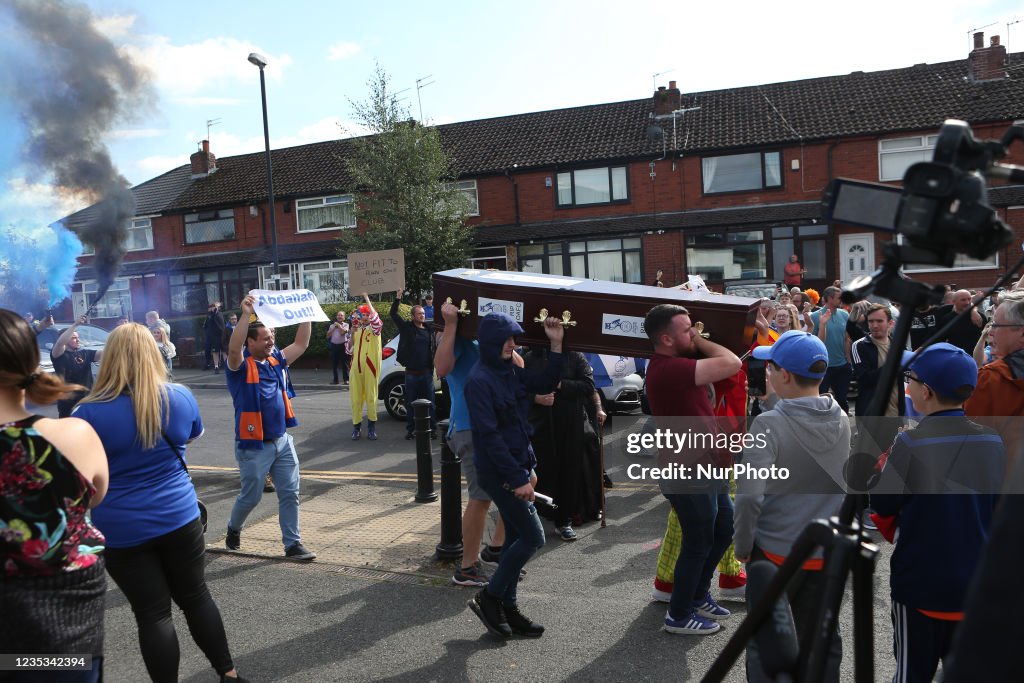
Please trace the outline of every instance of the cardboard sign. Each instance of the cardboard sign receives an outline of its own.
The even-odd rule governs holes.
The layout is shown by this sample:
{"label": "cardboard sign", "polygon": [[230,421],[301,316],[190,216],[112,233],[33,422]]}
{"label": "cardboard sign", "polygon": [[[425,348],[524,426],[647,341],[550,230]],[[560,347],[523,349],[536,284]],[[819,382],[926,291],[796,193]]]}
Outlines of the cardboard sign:
{"label": "cardboard sign", "polygon": [[392,293],[405,287],[405,265],[403,248],[370,252],[349,253],[347,257],[349,277],[349,290],[353,296],[358,296],[365,292],[370,294],[388,292]]}
{"label": "cardboard sign", "polygon": [[247,293],[255,298],[254,312],[263,324],[273,328],[289,326],[304,322],[325,321],[330,320],[322,309],[315,295],[307,289],[285,290],[278,291],[254,289]]}

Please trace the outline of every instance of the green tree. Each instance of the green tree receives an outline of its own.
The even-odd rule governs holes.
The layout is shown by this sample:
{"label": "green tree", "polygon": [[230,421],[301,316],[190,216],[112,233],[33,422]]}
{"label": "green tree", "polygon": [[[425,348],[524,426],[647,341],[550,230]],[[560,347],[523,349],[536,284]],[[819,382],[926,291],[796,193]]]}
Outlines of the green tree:
{"label": "green tree", "polygon": [[469,207],[467,199],[450,184],[457,176],[451,160],[442,147],[440,136],[436,128],[424,126],[410,117],[407,109],[401,107],[390,87],[387,73],[379,65],[368,83],[370,95],[366,101],[351,102],[356,120],[371,133],[355,139],[346,161],[355,185],[356,217],[365,229],[343,233],[340,254],[385,249],[404,248],[407,290],[418,300],[421,294],[431,289],[431,273],[464,265],[471,251],[472,230],[465,222]]}

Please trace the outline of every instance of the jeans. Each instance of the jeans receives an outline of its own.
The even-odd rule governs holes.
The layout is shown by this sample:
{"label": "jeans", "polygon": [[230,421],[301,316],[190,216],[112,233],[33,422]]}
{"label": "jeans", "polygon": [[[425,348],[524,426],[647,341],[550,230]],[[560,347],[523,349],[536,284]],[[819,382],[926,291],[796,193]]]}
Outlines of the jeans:
{"label": "jeans", "polygon": [[703,599],[709,590],[714,570],[732,541],[733,531],[733,505],[726,487],[722,486],[719,490],[690,494],[664,494],[676,512],[682,532],[682,542],[674,573],[672,593],[669,612],[672,617],[678,619],[686,617],[692,610],[694,601]]}
{"label": "jeans", "polygon": [[258,504],[262,497],[266,474],[271,473],[275,485],[279,508],[279,521],[282,534],[282,541],[286,549],[300,541],[299,526],[299,463],[292,436],[287,433],[275,440],[264,442],[263,450],[235,448],[235,456],[240,469],[241,490],[232,509],[228,525],[230,529],[240,531],[248,515]]}
{"label": "jeans", "polygon": [[412,375],[405,372],[404,397],[407,415],[407,433],[413,433],[415,429],[414,411],[412,405],[413,401],[422,398],[430,400],[430,427],[432,431],[436,429],[436,422],[434,398],[433,375],[432,371],[421,375]]}
{"label": "jeans", "polygon": [[822,393],[830,392],[845,413],[849,413],[848,395],[850,382],[852,377],[852,366],[848,363],[841,366],[829,366],[819,386],[819,392]]}
{"label": "jeans", "polygon": [[341,366],[342,372],[342,377],[344,382],[349,382],[349,367],[350,357],[345,352],[345,344],[339,344],[329,343],[331,364],[333,375],[333,382],[338,383],[338,367]]}
{"label": "jeans", "polygon": [[171,613],[171,599],[183,612],[193,639],[202,650],[219,675],[234,669],[220,612],[205,583],[205,540],[201,524],[198,518],[174,531],[129,548],[109,548],[105,550],[107,571],[131,604],[138,626],[140,647],[148,673],[153,681],[177,682],[180,651]]}
{"label": "jeans", "polygon": [[505,528],[506,535],[498,566],[485,589],[491,596],[499,598],[505,605],[516,605],[517,601],[516,593],[521,570],[529,560],[545,543],[545,537],[541,521],[533,503],[526,502],[518,498],[509,490],[492,478],[480,475],[480,484],[491,497],[501,515]]}

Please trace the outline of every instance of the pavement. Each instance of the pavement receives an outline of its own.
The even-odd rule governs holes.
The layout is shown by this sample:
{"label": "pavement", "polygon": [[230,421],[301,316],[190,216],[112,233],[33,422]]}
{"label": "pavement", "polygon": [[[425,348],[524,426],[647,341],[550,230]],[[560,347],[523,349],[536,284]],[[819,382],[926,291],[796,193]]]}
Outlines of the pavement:
{"label": "pavement", "polygon": [[[237,489],[237,469],[225,466],[190,466],[198,493],[209,509],[207,582],[222,614],[235,662],[241,674],[254,681],[581,681],[700,680],[747,610],[741,603],[725,603],[733,612],[720,633],[704,637],[668,635],[660,630],[666,606],[650,601],[650,589],[669,507],[654,485],[618,480],[607,494],[607,527],[595,521],[577,528],[579,539],[571,544],[561,541],[547,522],[548,543],[528,565],[519,593],[522,610],[548,628],[542,639],[502,641],[492,638],[465,605],[475,589],[449,585],[455,565],[437,560],[435,551],[440,539],[440,502],[417,503],[414,473],[317,469],[303,465],[301,519],[303,542],[319,555],[314,562],[300,563],[284,559],[273,494],[267,494],[243,528],[240,552],[224,549],[224,530]],[[126,600],[111,582],[106,621],[106,676],[111,681],[146,680],[134,620]],[[875,586],[875,671],[879,681],[893,675],[886,577],[888,562],[883,553]],[[214,681],[210,665],[191,639],[180,612],[174,611],[181,651],[179,681]],[[296,369],[291,375],[297,390],[322,393],[346,391],[330,384],[330,372]],[[224,388],[224,375],[188,369],[175,371],[175,380],[195,388]],[[840,621],[846,652],[842,680],[853,680],[851,598],[847,594]],[[744,681],[742,661],[725,680]],[[404,430],[400,422],[384,420],[379,430]],[[438,457],[436,440],[433,444],[436,477]]]}

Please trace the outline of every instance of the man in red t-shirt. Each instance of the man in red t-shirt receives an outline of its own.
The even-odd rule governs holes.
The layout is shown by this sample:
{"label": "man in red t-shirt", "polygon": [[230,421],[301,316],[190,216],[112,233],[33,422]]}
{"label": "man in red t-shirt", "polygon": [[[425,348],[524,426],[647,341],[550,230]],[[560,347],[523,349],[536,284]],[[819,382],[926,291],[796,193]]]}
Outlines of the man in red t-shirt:
{"label": "man in red t-shirt", "polygon": [[798,256],[794,254],[790,256],[789,262],[784,265],[784,277],[783,281],[785,285],[790,287],[795,286],[800,286],[802,277],[806,272],[798,260]]}
{"label": "man in red t-shirt", "polygon": [[[721,629],[717,621],[731,614],[712,599],[709,588],[714,570],[732,540],[733,509],[727,479],[705,480],[696,487],[679,486],[684,482],[661,480],[662,490],[675,511],[682,529],[682,544],[675,569],[672,596],[664,627],[670,633],[693,634],[709,634]],[[645,327],[654,349],[646,374],[646,392],[651,411],[656,418],[699,417],[707,428],[714,429],[714,413],[708,394],[707,385],[735,375],[742,367],[739,358],[726,348],[703,338],[693,327],[687,309],[674,304],[662,304],[651,309],[645,319]],[[669,426],[667,421],[659,419],[659,426]]]}

